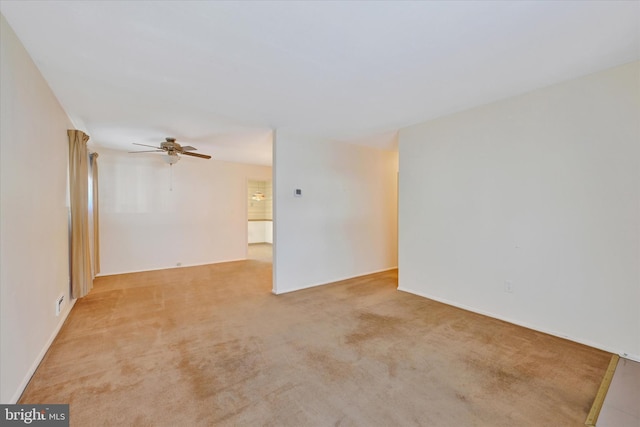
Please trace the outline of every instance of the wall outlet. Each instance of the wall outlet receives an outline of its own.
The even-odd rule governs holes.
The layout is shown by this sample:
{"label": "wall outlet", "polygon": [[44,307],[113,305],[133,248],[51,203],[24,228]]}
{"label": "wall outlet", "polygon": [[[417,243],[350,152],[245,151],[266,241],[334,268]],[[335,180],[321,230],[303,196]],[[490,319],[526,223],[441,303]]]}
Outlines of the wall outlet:
{"label": "wall outlet", "polygon": [[513,282],[509,281],[505,281],[504,284],[504,292],[509,293],[513,293],[514,291],[514,289]]}
{"label": "wall outlet", "polygon": [[55,310],[56,316],[59,316],[61,312],[64,305],[64,295],[61,295],[56,301],[55,306]]}

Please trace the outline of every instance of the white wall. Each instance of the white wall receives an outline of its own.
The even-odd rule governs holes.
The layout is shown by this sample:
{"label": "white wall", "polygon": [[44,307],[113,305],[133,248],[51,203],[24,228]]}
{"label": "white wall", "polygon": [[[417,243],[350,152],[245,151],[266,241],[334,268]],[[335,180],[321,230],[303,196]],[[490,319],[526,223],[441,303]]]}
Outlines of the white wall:
{"label": "white wall", "polygon": [[272,244],[273,242],[273,221],[267,221],[269,222],[265,222],[265,238],[264,242]]}
{"label": "white wall", "polygon": [[248,221],[248,244],[259,243],[265,243],[265,230],[264,221]]}
{"label": "white wall", "polygon": [[[640,68],[637,62],[401,130],[400,149],[399,288],[620,353],[627,353],[638,360],[640,351]],[[504,292],[505,281],[513,282],[513,293]]]}
{"label": "white wall", "polygon": [[272,221],[248,221],[248,244],[259,243],[273,243],[273,230]]}
{"label": "white wall", "polygon": [[[69,312],[68,209],[66,202],[68,146],[67,131],[72,125],[45,81],[4,18],[0,16],[0,216],[0,403],[15,403]],[[67,304],[59,317],[55,316],[55,302],[63,294]]]}
{"label": "white wall", "polygon": [[[278,130],[274,145],[274,293],[282,293],[397,267],[397,153],[342,143],[316,140]],[[300,198],[293,197],[296,187],[304,193]]]}
{"label": "white wall", "polygon": [[[159,154],[130,154],[98,147],[99,159],[101,258],[101,275],[176,267],[178,263],[185,266],[245,259],[247,252],[247,182],[248,178],[271,180],[271,167],[193,158],[183,156],[179,162],[171,167],[163,162]],[[173,190],[170,191],[171,171],[173,175]]]}

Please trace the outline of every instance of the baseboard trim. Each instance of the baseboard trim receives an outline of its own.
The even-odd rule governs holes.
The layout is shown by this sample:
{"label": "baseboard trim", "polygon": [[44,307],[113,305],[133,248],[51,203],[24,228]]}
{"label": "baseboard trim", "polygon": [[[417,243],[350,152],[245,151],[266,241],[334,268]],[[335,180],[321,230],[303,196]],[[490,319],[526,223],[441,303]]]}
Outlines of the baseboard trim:
{"label": "baseboard trim", "polygon": [[405,292],[429,299],[472,312],[493,318],[526,328],[561,338],[618,355],[625,358],[636,361],[640,361],[640,355],[629,354],[625,352],[590,341],[576,338],[554,331],[545,329],[538,326],[519,321],[469,306],[414,290],[406,287],[398,287],[399,291]]}
{"label": "baseboard trim", "polygon": [[77,300],[76,299],[72,299],[68,307],[62,315],[55,329],[41,350],[14,394],[8,404],[14,404],[18,401],[47,352],[67,319]]}
{"label": "baseboard trim", "polygon": [[600,412],[617,366],[619,360],[619,356],[614,354],[611,359],[602,381],[587,418],[584,425],[591,427],[595,427]]}
{"label": "baseboard trim", "polygon": [[311,288],[315,287],[328,285],[347,280],[349,280],[380,273],[397,269],[399,267],[395,266],[395,267],[386,268],[370,272],[347,277],[333,279],[327,282],[318,283],[307,285],[300,287],[289,289],[282,291],[277,291],[276,287],[274,282],[274,287],[271,292],[275,295],[280,295],[288,293]]}
{"label": "baseboard trim", "polygon": [[104,277],[117,275],[147,272],[165,270],[194,267],[225,263],[231,262],[246,261],[246,258],[237,258],[239,259],[234,259],[210,262],[191,264],[187,264],[179,266],[171,266],[154,268],[146,269],[115,272],[101,273],[95,276],[97,277]]}

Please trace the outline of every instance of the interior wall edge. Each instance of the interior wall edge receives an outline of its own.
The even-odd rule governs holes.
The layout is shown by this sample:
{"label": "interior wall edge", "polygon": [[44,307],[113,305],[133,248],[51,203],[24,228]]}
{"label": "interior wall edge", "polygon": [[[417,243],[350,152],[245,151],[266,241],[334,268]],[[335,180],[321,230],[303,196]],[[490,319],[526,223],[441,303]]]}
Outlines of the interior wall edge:
{"label": "interior wall edge", "polygon": [[11,404],[16,404],[42,361],[61,329],[69,315],[75,304],[78,299],[72,299],[70,303],[67,306],[65,310],[61,315],[60,320],[53,332],[33,362],[31,366],[20,383],[16,391],[8,403]]}
{"label": "interior wall edge", "polygon": [[640,362],[640,355],[627,353],[624,349],[617,349],[599,343],[566,335],[556,331],[550,330],[525,322],[518,321],[508,317],[498,315],[494,313],[476,308],[463,304],[458,303],[447,299],[438,297],[406,287],[399,287],[398,291],[404,292],[441,303],[468,311],[532,330],[564,339],[580,344],[605,351],[609,353],[616,354],[622,357]]}

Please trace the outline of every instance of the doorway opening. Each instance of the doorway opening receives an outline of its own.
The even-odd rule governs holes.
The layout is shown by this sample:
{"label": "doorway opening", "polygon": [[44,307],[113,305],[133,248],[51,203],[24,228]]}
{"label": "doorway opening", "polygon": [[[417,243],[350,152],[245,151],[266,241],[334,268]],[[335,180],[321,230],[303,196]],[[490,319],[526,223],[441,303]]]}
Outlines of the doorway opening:
{"label": "doorway opening", "polygon": [[264,180],[249,180],[247,185],[248,209],[248,245],[247,258],[264,262],[272,262],[273,226],[273,210],[272,206],[273,196],[272,182]]}

